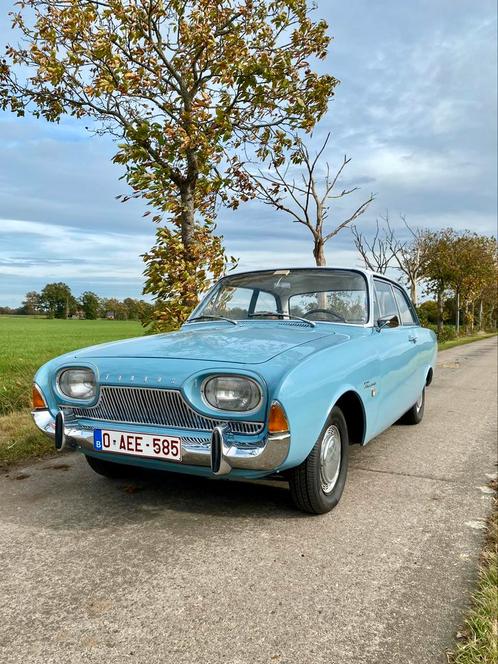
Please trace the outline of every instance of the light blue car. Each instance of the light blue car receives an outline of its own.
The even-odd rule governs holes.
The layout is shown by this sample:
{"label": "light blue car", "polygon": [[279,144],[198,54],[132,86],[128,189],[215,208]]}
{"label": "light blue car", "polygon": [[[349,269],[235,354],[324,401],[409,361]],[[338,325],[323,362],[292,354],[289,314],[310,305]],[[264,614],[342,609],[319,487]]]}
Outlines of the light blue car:
{"label": "light blue car", "polygon": [[404,289],[386,277],[358,269],[298,268],[239,273],[222,278],[211,290],[178,332],[148,336],[90,347],[55,358],[36,372],[33,416],[38,427],[53,438],[57,449],[70,448],[81,450],[94,471],[108,477],[118,477],[132,465],[168,471],[233,479],[281,477],[289,482],[292,499],[299,509],[313,514],[326,513],[338,503],[346,481],[349,444],[364,445],[398,420],[416,425],[423,417],[426,386],[432,381],[438,347],[433,332],[420,326],[414,309]]}

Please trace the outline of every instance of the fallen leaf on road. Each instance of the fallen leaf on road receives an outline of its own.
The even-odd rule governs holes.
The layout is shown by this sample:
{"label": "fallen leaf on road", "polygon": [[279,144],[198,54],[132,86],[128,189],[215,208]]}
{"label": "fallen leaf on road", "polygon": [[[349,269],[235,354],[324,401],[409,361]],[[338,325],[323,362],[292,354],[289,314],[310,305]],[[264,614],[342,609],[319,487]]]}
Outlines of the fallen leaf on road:
{"label": "fallen leaf on road", "polygon": [[124,491],[129,494],[133,494],[138,492],[143,491],[144,487],[139,486],[135,485],[127,485],[123,487]]}

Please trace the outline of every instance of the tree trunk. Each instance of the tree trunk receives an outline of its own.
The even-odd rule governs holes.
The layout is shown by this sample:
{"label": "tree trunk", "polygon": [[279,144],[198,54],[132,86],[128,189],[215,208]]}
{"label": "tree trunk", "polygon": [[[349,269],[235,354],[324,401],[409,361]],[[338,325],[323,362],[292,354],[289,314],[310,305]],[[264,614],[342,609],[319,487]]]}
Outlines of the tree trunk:
{"label": "tree trunk", "polygon": [[460,332],[460,293],[461,292],[457,291],[456,296],[456,335],[459,336]]}
{"label": "tree trunk", "polygon": [[481,298],[479,308],[479,329],[480,333],[482,331],[483,315],[483,301]]}
{"label": "tree trunk", "polygon": [[417,307],[417,284],[416,280],[412,277],[410,279],[410,289],[411,299],[415,307],[416,305]]}
{"label": "tree trunk", "polygon": [[444,307],[443,296],[444,290],[439,290],[437,294],[437,329],[438,335],[441,335],[443,328],[443,311]]}
{"label": "tree trunk", "polygon": [[465,335],[468,336],[469,334],[469,325],[470,321],[469,312],[469,303],[467,300],[465,303],[464,309],[465,329]]}
{"label": "tree trunk", "polygon": [[324,249],[324,243],[322,238],[315,238],[313,254],[315,259],[316,266],[326,266],[326,259]]}
{"label": "tree trunk", "polygon": [[188,256],[189,249],[193,242],[195,223],[195,207],[194,198],[195,184],[191,183],[186,183],[180,187],[180,193],[182,205],[182,210],[180,219],[181,227],[181,233],[182,241]]}

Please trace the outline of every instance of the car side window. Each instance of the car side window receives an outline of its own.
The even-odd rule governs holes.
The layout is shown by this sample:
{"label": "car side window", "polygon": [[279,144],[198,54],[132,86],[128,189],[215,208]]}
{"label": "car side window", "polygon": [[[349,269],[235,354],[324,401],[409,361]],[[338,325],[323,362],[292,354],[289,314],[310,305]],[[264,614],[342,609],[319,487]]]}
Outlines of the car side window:
{"label": "car side window", "polygon": [[375,286],[376,298],[380,315],[379,317],[391,317],[398,314],[398,310],[391,285],[389,283],[375,279],[374,282]]}
{"label": "car side window", "polygon": [[400,312],[401,320],[401,325],[416,325],[417,321],[415,319],[412,311],[405,294],[398,288],[394,286],[394,292],[397,304]]}

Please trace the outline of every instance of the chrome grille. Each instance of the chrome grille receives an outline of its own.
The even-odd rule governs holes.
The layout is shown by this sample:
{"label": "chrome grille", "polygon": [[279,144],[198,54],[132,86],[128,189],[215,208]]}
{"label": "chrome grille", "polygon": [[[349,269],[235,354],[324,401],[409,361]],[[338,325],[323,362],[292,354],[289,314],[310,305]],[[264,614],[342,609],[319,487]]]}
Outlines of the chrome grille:
{"label": "chrome grille", "polygon": [[[210,431],[216,426],[223,424],[227,420],[220,420],[204,416],[192,409],[183,397],[180,391],[155,388],[129,387],[118,386],[101,386],[99,402],[95,406],[87,407],[63,407],[64,411],[70,416],[87,419],[132,424],[154,425],[192,430]],[[233,432],[243,434],[256,434],[263,430],[263,423],[253,422],[229,421]]]}

